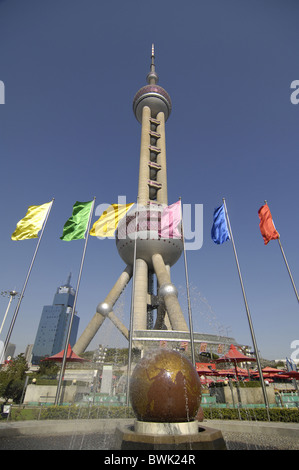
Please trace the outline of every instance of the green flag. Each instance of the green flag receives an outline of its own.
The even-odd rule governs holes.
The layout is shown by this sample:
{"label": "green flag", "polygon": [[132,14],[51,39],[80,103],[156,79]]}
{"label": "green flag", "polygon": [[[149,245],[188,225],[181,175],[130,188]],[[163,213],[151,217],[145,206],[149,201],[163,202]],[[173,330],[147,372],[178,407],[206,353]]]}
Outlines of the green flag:
{"label": "green flag", "polygon": [[64,226],[63,231],[63,235],[59,238],[65,241],[70,241],[80,239],[84,239],[88,224],[91,209],[93,201],[83,202],[78,202],[74,203],[72,215],[67,221]]}

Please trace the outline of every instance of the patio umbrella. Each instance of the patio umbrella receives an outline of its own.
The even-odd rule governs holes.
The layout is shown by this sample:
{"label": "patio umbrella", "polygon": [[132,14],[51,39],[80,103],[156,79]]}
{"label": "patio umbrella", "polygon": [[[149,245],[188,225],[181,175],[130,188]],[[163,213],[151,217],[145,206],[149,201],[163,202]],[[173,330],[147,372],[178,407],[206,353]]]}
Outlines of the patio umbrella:
{"label": "patio umbrella", "polygon": [[[278,369],[270,367],[266,367],[262,369],[262,373],[264,378],[270,378],[274,377],[283,372],[281,369]],[[253,377],[259,377],[259,372],[257,371],[255,371],[253,375],[255,376]]]}
{"label": "patio umbrella", "polygon": [[227,375],[228,376],[236,375],[236,371],[237,369],[238,376],[244,376],[248,377],[248,375],[249,375],[247,370],[242,368],[237,367],[235,368],[225,369],[219,370],[217,371],[219,375],[223,376]]}
{"label": "patio umbrella", "polygon": [[[68,362],[89,362],[89,360],[82,358],[76,355],[73,351],[70,345],[70,343],[68,346],[66,360]],[[53,356],[47,357],[41,361],[49,361],[58,362],[62,362],[64,354],[64,350],[63,350]]]}
{"label": "patio umbrella", "polygon": [[240,351],[232,344],[231,344],[228,352],[223,356],[215,360],[216,363],[226,363],[228,362],[234,364],[236,377],[238,378],[238,372],[237,363],[248,362],[254,362],[257,360],[254,358],[246,356]]}
{"label": "patio umbrella", "polygon": [[197,371],[199,375],[218,375],[216,370],[214,369],[212,369],[211,365],[210,367],[206,364],[198,363],[196,363],[196,371]]}
{"label": "patio umbrella", "polygon": [[[282,372],[284,377],[286,376],[290,378],[292,378],[298,380],[299,380],[299,372],[297,371],[290,371],[286,372],[284,371]],[[280,375],[279,373],[278,378]]]}

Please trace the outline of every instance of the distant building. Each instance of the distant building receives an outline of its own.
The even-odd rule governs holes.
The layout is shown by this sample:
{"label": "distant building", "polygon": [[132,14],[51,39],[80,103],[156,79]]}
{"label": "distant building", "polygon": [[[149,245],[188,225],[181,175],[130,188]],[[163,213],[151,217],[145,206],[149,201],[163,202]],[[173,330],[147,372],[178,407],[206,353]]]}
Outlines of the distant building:
{"label": "distant building", "polygon": [[[32,364],[37,364],[42,358],[56,354],[64,348],[69,324],[75,297],[75,291],[70,284],[71,275],[69,275],[67,283],[59,287],[58,288],[54,297],[53,304],[49,306],[44,306],[41,317],[36,336],[32,352]],[[80,318],[75,313],[73,320],[72,329],[69,342],[72,347],[75,344],[77,336]]]}
{"label": "distant building", "polygon": [[24,356],[26,361],[28,365],[31,365],[32,363],[32,356],[33,346],[35,345],[31,344],[28,344],[25,351]]}
{"label": "distant building", "polygon": [[5,355],[5,357],[4,358],[3,352],[3,348],[4,346],[2,342],[0,342],[0,364],[4,363],[6,360],[10,360],[14,355],[15,354],[16,346],[15,344],[9,343],[8,344]]}

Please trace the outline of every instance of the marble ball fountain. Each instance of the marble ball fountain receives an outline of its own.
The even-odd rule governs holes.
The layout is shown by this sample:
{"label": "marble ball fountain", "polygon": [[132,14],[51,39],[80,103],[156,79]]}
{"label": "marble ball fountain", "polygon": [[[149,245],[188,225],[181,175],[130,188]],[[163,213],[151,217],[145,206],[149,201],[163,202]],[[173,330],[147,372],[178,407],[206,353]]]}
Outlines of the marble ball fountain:
{"label": "marble ball fountain", "polygon": [[130,400],[136,418],[133,426],[119,426],[116,431],[116,436],[119,449],[128,450],[172,450],[227,449],[221,432],[201,425],[196,417],[200,407],[202,394],[200,380],[197,372],[189,359],[179,352],[159,348],[147,353],[134,368],[130,381]]}

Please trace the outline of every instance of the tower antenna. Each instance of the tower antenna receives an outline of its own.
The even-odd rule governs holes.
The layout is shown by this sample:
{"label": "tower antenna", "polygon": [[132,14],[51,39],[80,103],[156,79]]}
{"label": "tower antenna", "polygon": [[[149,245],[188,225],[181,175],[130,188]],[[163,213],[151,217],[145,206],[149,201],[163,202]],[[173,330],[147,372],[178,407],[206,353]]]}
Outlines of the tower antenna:
{"label": "tower antenna", "polygon": [[158,82],[158,76],[155,70],[155,59],[154,44],[152,44],[151,58],[151,62],[150,71],[148,75],[147,76],[147,82],[150,84],[157,84]]}

